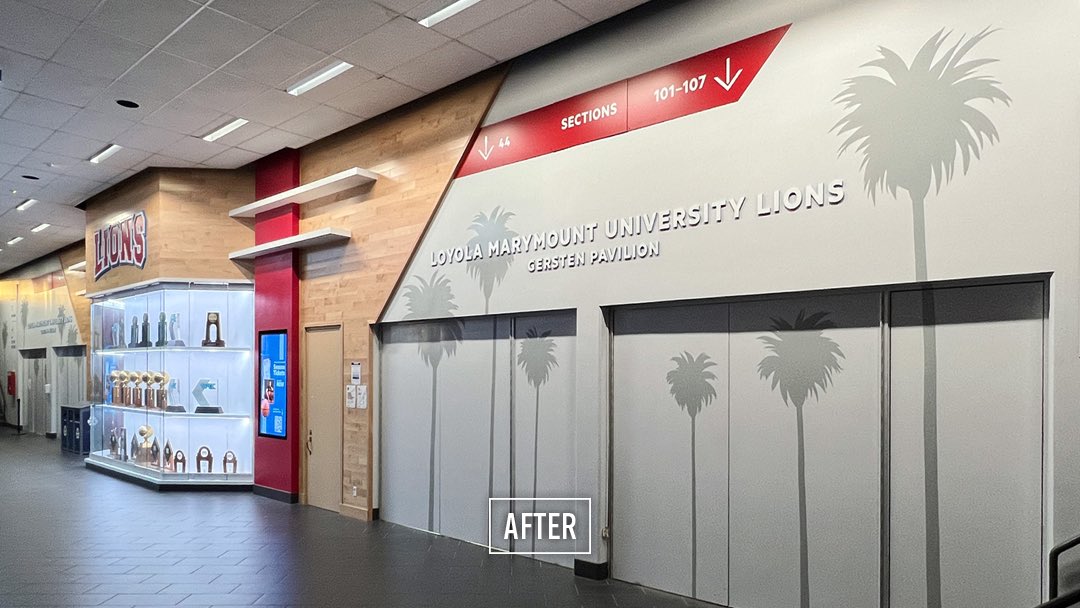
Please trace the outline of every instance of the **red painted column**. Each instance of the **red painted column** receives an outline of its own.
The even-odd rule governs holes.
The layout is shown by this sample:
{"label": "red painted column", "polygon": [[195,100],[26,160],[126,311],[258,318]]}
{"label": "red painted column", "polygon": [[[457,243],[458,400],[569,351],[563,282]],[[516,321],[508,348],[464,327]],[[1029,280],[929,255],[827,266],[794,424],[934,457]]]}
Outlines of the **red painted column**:
{"label": "red painted column", "polygon": [[[295,503],[299,495],[300,424],[299,299],[299,279],[296,251],[286,251],[257,258],[254,265],[255,285],[255,335],[262,331],[288,330],[287,408],[286,439],[258,437],[258,424],[253,424],[255,493]],[[298,150],[286,149],[258,161],[255,181],[256,199],[267,197],[300,185],[300,154]],[[300,213],[298,205],[293,204],[274,210],[258,214],[255,219],[256,245],[298,234]],[[254,378],[252,390],[257,394],[259,385],[258,378]],[[261,353],[257,353],[255,361],[261,361]]]}

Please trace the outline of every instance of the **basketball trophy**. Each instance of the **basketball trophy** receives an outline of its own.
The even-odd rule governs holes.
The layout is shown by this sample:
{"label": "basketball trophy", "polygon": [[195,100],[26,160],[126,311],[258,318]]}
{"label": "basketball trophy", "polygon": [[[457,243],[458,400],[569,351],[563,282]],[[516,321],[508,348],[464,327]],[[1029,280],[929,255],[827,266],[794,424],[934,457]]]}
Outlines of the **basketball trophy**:
{"label": "basketball trophy", "polygon": [[180,313],[172,313],[169,318],[169,339],[166,346],[184,347],[185,345],[184,341],[179,338],[180,330]]}
{"label": "basketball trophy", "polygon": [[237,474],[238,460],[235,453],[230,450],[223,455],[222,466],[223,472],[227,474],[229,473],[229,467],[231,466],[232,470],[232,474]]}
{"label": "basketball trophy", "polygon": [[158,320],[157,333],[158,338],[154,344],[154,346],[159,348],[166,346],[168,341],[167,336],[166,312],[160,312]]}
{"label": "basketball trophy", "polygon": [[131,395],[131,390],[128,385],[129,375],[127,371],[121,370],[114,371],[117,375],[117,385],[114,386],[114,392],[117,386],[119,387],[119,400],[114,395],[114,404],[124,406],[130,405]]}
{"label": "basketball trophy", "polygon": [[141,338],[139,342],[139,347],[144,348],[149,348],[152,344],[150,338],[150,326],[148,313],[144,313],[142,319],[141,334]]}
{"label": "basketball trophy", "polygon": [[111,403],[115,405],[122,405],[122,389],[120,381],[120,370],[114,370],[109,373],[110,387]]}
{"label": "basketball trophy", "polygon": [[221,330],[220,313],[216,312],[207,312],[205,335],[201,345],[204,347],[225,347],[225,343],[221,336]]}
{"label": "basketball trophy", "polygon": [[144,387],[142,390],[144,396],[143,401],[144,407],[151,409],[156,409],[155,401],[156,393],[150,386],[153,376],[151,372],[147,371],[143,371],[140,375],[139,381]]}
{"label": "basketball trophy", "polygon": [[131,407],[138,408],[142,408],[143,406],[142,400],[143,392],[139,387],[141,380],[141,372],[133,371],[135,372],[129,372],[129,382],[133,385],[131,388],[131,398],[129,404]]}
{"label": "basketball trophy", "polygon": [[203,463],[207,463],[207,473],[213,473],[213,463],[214,457],[208,446],[201,446],[198,450],[196,458],[196,469],[198,473],[203,473]]}

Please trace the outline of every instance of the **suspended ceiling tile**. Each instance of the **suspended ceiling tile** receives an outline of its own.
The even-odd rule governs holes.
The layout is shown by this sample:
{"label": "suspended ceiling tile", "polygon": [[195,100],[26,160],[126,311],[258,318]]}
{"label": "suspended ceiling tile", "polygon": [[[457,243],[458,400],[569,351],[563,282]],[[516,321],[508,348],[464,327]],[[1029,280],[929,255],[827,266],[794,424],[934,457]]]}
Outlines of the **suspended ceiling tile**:
{"label": "suspended ceiling tile", "polygon": [[[3,70],[3,88],[10,91],[21,91],[37,73],[45,63],[43,60],[0,47],[0,64]],[[0,45],[5,42],[0,38]]]}
{"label": "suspended ceiling tile", "polygon": [[125,38],[149,45],[156,45],[195,12],[200,6],[185,0],[104,0],[101,6],[86,19],[87,23]]}
{"label": "suspended ceiling tile", "polygon": [[183,94],[181,98],[194,104],[226,114],[230,113],[237,107],[258,97],[270,89],[267,86],[220,71],[212,74],[194,87]]}
{"label": "suspended ceiling tile", "polygon": [[601,21],[639,5],[643,4],[648,0],[558,0],[564,5],[577,13],[593,22]]}
{"label": "suspended ceiling tile", "polygon": [[27,3],[73,19],[77,21],[81,21],[86,18],[97,5],[100,0],[22,0]]}
{"label": "suspended ceiling tile", "polygon": [[58,63],[81,70],[86,73],[111,81],[117,78],[152,49],[149,46],[119,37],[90,26],[82,25],[63,45],[51,60]]}
{"label": "suspended ceiling tile", "polygon": [[86,160],[104,149],[109,143],[68,133],[55,132],[40,146],[41,151],[52,152],[66,156]]}
{"label": "suspended ceiling tile", "polygon": [[63,175],[53,180],[46,189],[50,192],[79,194],[90,191],[100,186],[102,182],[98,180],[89,179],[70,175]]}
{"label": "suspended ceiling tile", "polygon": [[292,40],[327,53],[333,53],[354,41],[359,37],[375,29],[397,16],[394,12],[369,0],[324,0],[280,28],[279,33]]}
{"label": "suspended ceiling tile", "polygon": [[29,95],[21,92],[18,98],[10,105],[4,113],[4,118],[51,129],[67,121],[79,111],[77,107],[46,99]]}
{"label": "suspended ceiling tile", "polygon": [[517,56],[589,25],[589,21],[554,0],[538,0],[518,10],[508,14],[461,37],[461,42],[501,61]]}
{"label": "suspended ceiling tile", "polygon": [[183,28],[164,41],[160,49],[213,68],[219,67],[239,54],[268,34],[266,30],[215,10],[202,10],[183,26]]}
{"label": "suspended ceiling tile", "polygon": [[424,27],[405,17],[399,17],[385,24],[339,51],[336,56],[353,64],[379,74],[383,74],[396,67],[435,49],[449,41],[447,37],[429,28]]}
{"label": "suspended ceiling tile", "polygon": [[328,106],[319,106],[303,114],[281,124],[279,128],[283,130],[313,139],[318,139],[343,129],[359,121],[359,117]]}
{"label": "suspended ceiling tile", "polygon": [[15,121],[4,118],[0,118],[0,143],[9,144],[31,148],[36,148],[44,142],[52,133],[51,129],[44,128]]}
{"label": "suspended ceiling tile", "polygon": [[[435,25],[433,29],[453,38],[459,38],[464,34],[497,19],[530,3],[533,0],[503,0],[498,2],[482,1]],[[410,11],[408,15],[415,19],[421,19],[428,16],[445,6],[447,2],[440,0],[430,0]]]}
{"label": "suspended ceiling tile", "polygon": [[93,110],[83,109],[60,127],[62,131],[90,138],[106,141],[112,141],[119,135],[134,126],[134,122],[117,116],[101,113]]}
{"label": "suspended ceiling tile", "polygon": [[33,150],[30,148],[4,143],[0,143],[0,163],[13,165],[23,161]]}
{"label": "suspended ceiling tile", "polygon": [[[173,97],[160,92],[141,88],[117,82],[111,85],[97,98],[86,107],[105,114],[118,116],[125,119],[135,121],[140,120],[160,108]],[[133,101],[141,105],[137,108],[126,108],[119,105],[115,102],[120,99]]]}
{"label": "suspended ceiling tile", "polygon": [[18,98],[18,92],[4,89],[0,89],[0,115]]}
{"label": "suspended ceiling tile", "polygon": [[261,158],[261,154],[234,147],[228,149],[204,162],[204,164],[213,168],[226,169],[233,169],[244,166]]}
{"label": "suspended ceiling tile", "polygon": [[312,142],[311,138],[278,129],[271,129],[259,135],[240,144],[240,148],[263,155],[267,155],[284,148],[299,148]]}
{"label": "suspended ceiling tile", "polygon": [[60,154],[39,149],[30,153],[20,164],[24,166],[33,168],[40,167],[47,171],[62,175],[66,175],[69,169],[81,163],[86,163],[85,159],[79,159]]}
{"label": "suspended ceiling tile", "polygon": [[170,102],[144,119],[143,123],[187,134],[200,133],[222,118],[222,113],[205,108],[179,98]]}
{"label": "suspended ceiling tile", "polygon": [[153,51],[129,72],[120,79],[120,83],[147,90],[151,90],[166,96],[174,96],[211,74],[211,69],[183,58],[160,51]]}
{"label": "suspended ceiling tile", "polygon": [[275,34],[266,38],[227,64],[223,68],[226,72],[270,86],[276,86],[285,79],[326,58],[325,54]]}
{"label": "suspended ceiling tile", "polygon": [[194,163],[166,155],[156,154],[134,168],[139,169],[145,167],[184,168],[191,167]]}
{"label": "suspended ceiling tile", "polygon": [[119,145],[155,153],[161,152],[186,135],[167,129],[139,123],[135,125],[123,133],[115,137],[113,141]]}
{"label": "suspended ceiling tile", "polygon": [[292,19],[317,2],[317,0],[259,0],[255,3],[250,0],[215,0],[212,5],[213,8],[222,11],[247,22],[269,30],[273,30]]}
{"label": "suspended ceiling tile", "polygon": [[9,49],[44,59],[51,57],[65,40],[76,28],[78,23],[71,19],[16,0],[5,0],[0,18],[0,44]]}
{"label": "suspended ceiling tile", "polygon": [[[404,14],[408,12],[412,9],[422,4],[425,0],[374,0],[379,4],[399,13]],[[453,0],[441,0],[444,5],[448,5]]]}
{"label": "suspended ceiling tile", "polygon": [[79,108],[84,107],[103,92],[108,83],[100,77],[92,75],[80,70],[55,63],[48,62],[25,89],[24,93],[68,104]]}
{"label": "suspended ceiling tile", "polygon": [[397,82],[388,77],[383,77],[360,86],[330,101],[327,105],[366,119],[380,114],[422,96],[422,92]]}
{"label": "suspended ceiling tile", "polygon": [[200,138],[191,136],[183,138],[171,145],[167,151],[170,156],[193,163],[200,163],[224,151],[228,147],[215,142],[207,142]]}
{"label": "suspended ceiling tile", "polygon": [[[361,84],[375,79],[378,75],[359,66],[354,66],[336,77],[300,95],[304,99],[319,104],[324,103]],[[278,88],[283,89],[295,82],[298,82],[337,62],[337,58],[327,58],[327,59],[285,80]]]}
{"label": "suspended ceiling tile", "polygon": [[453,83],[493,65],[495,60],[456,41],[452,41],[385,74],[397,81],[424,92],[431,92]]}
{"label": "suspended ceiling tile", "polygon": [[[59,175],[42,167],[40,168],[21,164],[11,168],[4,177],[4,179],[13,183],[20,184],[24,187],[29,187],[44,188]],[[37,180],[27,179],[22,176],[28,176],[37,177]]]}
{"label": "suspended ceiling tile", "polygon": [[258,96],[249,102],[235,109],[234,113],[241,117],[271,126],[275,126],[317,106],[318,104],[301,96],[290,95],[280,90],[272,89]]}

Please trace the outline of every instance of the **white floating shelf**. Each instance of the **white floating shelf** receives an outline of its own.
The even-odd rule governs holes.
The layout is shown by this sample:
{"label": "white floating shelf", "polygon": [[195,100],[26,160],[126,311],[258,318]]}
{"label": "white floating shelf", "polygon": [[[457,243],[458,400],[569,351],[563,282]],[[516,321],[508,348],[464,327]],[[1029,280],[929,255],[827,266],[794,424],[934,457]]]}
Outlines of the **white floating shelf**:
{"label": "white floating shelf", "polygon": [[303,249],[347,241],[351,239],[351,231],[333,228],[321,229],[288,237],[230,253],[229,259],[235,261],[249,261],[261,256],[288,250]]}
{"label": "white floating shelf", "polygon": [[234,209],[229,212],[230,217],[254,218],[256,214],[276,209],[291,204],[302,204],[368,183],[373,182],[377,179],[378,175],[370,171],[357,167],[353,167],[346,170],[298,187],[264,198],[247,205]]}

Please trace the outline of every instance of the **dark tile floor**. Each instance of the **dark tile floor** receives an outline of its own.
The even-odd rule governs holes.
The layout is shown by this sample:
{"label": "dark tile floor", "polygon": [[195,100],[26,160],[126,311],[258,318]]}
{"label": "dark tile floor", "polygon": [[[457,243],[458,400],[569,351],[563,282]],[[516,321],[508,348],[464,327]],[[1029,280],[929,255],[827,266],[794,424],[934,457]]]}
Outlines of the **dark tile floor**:
{"label": "dark tile floor", "polygon": [[619,582],[581,580],[566,569],[523,558],[488,555],[484,548],[382,522],[364,523],[314,508],[284,504],[245,493],[158,493],[84,469],[81,457],[61,455],[57,442],[34,436],[15,436],[12,430],[0,427],[0,606],[361,606],[384,607],[442,606],[495,607],[656,607],[713,606]]}

